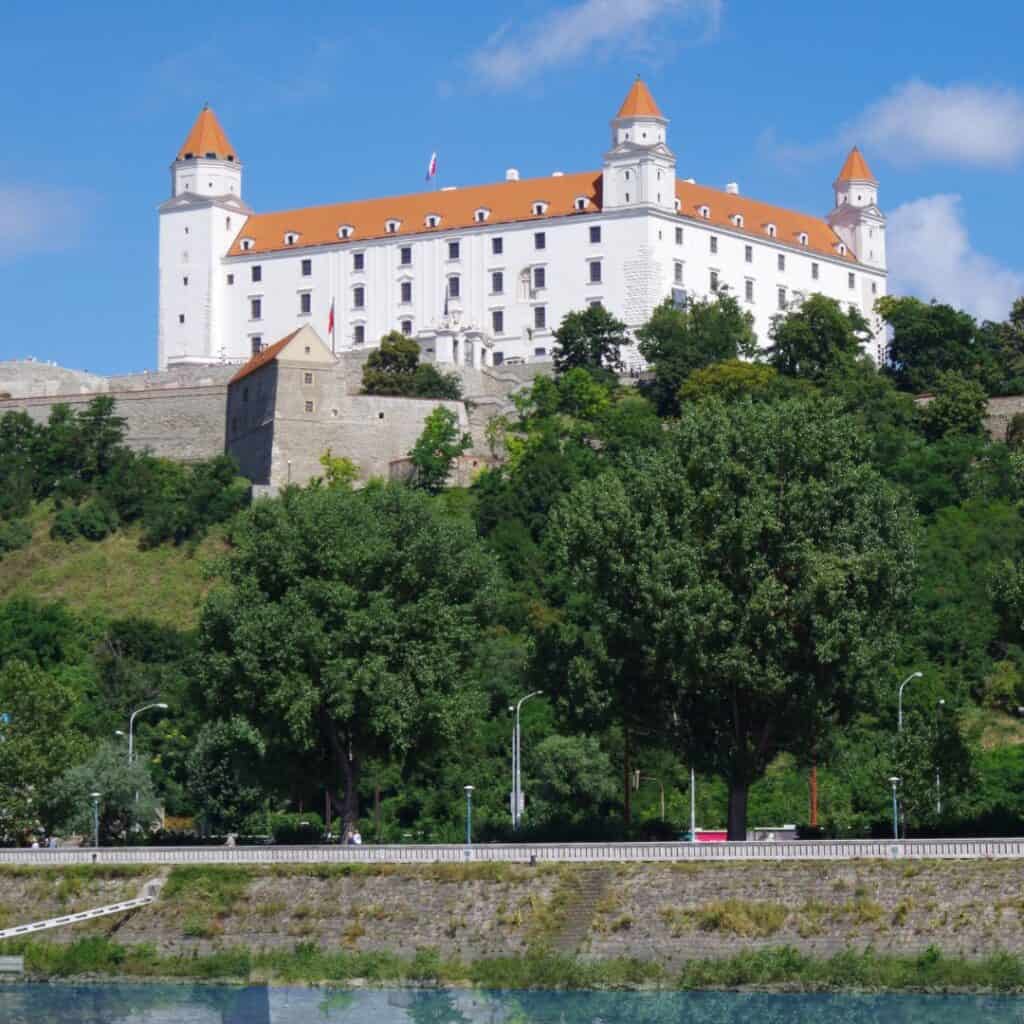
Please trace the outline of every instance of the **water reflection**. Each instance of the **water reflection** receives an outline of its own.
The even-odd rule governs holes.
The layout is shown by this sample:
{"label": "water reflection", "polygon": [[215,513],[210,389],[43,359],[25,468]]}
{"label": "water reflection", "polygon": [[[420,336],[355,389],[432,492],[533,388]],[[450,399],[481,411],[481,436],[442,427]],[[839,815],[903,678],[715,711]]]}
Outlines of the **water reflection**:
{"label": "water reflection", "polygon": [[751,993],[590,993],[307,989],[292,988],[143,985],[16,985],[0,985],[0,1020],[6,1024],[36,1024],[53,1021],[69,1024],[301,1024],[314,1021],[337,1024],[635,1024],[814,1024],[877,1024],[1017,1024],[1024,1019],[1024,998],[976,996],[774,995]]}

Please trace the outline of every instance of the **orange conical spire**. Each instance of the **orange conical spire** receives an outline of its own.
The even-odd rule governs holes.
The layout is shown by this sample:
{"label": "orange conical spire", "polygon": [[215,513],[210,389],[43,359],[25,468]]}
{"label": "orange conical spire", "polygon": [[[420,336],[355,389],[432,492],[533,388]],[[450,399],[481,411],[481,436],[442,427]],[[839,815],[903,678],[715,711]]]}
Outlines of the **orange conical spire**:
{"label": "orange conical spire", "polygon": [[195,158],[204,158],[237,161],[238,157],[214,113],[206,103],[203,108],[178,153],[178,159]]}
{"label": "orange conical spire", "polygon": [[659,118],[664,117],[647,86],[638,75],[631,87],[616,116],[622,118],[651,116]]}
{"label": "orange conical spire", "polygon": [[859,149],[855,146],[849,154],[836,180],[840,182],[855,180],[860,181],[878,182],[872,173]]}

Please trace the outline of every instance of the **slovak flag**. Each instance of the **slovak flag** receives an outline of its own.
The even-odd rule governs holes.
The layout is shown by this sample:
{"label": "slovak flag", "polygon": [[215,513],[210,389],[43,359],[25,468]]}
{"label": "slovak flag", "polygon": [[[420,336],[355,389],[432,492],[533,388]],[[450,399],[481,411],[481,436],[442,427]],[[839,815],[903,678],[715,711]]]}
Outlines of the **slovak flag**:
{"label": "slovak flag", "polygon": [[426,176],[426,180],[429,181],[437,175],[437,153],[433,152],[429,161]]}
{"label": "slovak flag", "polygon": [[334,300],[332,297],[332,300],[329,312],[328,326],[327,328],[328,334],[333,335],[335,323],[335,307]]}

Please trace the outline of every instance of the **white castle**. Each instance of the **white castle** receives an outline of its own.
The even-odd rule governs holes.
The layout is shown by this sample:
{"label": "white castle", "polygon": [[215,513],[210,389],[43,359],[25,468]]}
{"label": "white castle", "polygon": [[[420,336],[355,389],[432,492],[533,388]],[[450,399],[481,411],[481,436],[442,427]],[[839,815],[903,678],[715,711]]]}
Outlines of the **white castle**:
{"label": "white castle", "polygon": [[[252,211],[242,199],[242,163],[211,109],[203,109],[171,167],[171,197],[160,206],[158,367],[243,361],[307,323],[315,327],[337,353],[371,347],[395,329],[418,340],[424,360],[475,367],[550,360],[558,323],[569,312],[599,302],[635,331],[667,297],[681,304],[725,287],[752,313],[758,338],[766,345],[772,317],[816,291],[861,311],[872,325],[871,355],[881,358],[884,333],[872,309],[886,289],[885,218],[877,206],[878,184],[858,149],[852,150],[834,184],[835,206],[824,220],[744,197],[734,182],[720,189],[677,178],[677,158],[668,145],[668,121],[639,77],[611,122],[611,141],[600,170],[524,179],[512,168],[496,183],[260,214]],[[623,358],[639,366],[639,355],[631,347]]]}

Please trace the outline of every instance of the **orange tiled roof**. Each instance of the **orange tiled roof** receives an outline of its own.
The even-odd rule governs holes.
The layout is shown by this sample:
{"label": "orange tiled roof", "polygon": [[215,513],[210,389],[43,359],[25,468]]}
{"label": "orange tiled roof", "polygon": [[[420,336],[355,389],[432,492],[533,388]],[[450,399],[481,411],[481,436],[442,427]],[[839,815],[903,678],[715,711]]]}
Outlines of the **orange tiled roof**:
{"label": "orange tiled roof", "polygon": [[[250,216],[227,254],[237,256],[340,243],[339,227],[352,227],[351,245],[388,235],[385,225],[389,219],[399,220],[398,237],[474,227],[477,209],[489,210],[488,225],[532,221],[575,214],[577,197],[586,197],[585,213],[599,212],[602,207],[601,172],[583,172],[560,176],[501,182],[447,191],[413,193],[409,195],[336,204]],[[708,207],[707,223],[766,239],[768,224],[775,224],[777,242],[799,247],[801,233],[808,235],[807,249],[856,262],[853,253],[839,254],[840,238],[824,220],[705,186],[676,181],[681,216],[701,220],[700,207]],[[426,218],[433,213],[442,218],[437,228],[426,227]],[[537,215],[532,212],[534,202],[548,203],[544,214]],[[286,233],[299,235],[295,245],[287,246],[283,240]],[[253,244],[247,251],[241,248],[242,239],[251,239]],[[741,228],[731,219],[738,214],[744,219]]]}
{"label": "orange tiled roof", "polygon": [[177,155],[177,159],[182,160],[188,155],[198,158],[205,157],[212,153],[216,159],[227,160],[227,159],[238,160],[237,155],[214,113],[209,107],[204,106]]}
{"label": "orange tiled roof", "polygon": [[230,380],[228,384],[232,384],[248,376],[265,365],[275,360],[284,347],[303,329],[300,327],[251,358]]}
{"label": "orange tiled roof", "polygon": [[617,114],[617,118],[651,116],[662,118],[663,115],[645,83],[638,76],[631,87]]}
{"label": "orange tiled roof", "polygon": [[837,178],[839,182],[854,180],[870,181],[877,183],[877,180],[872,173],[859,149],[855,146],[848,156]]}

